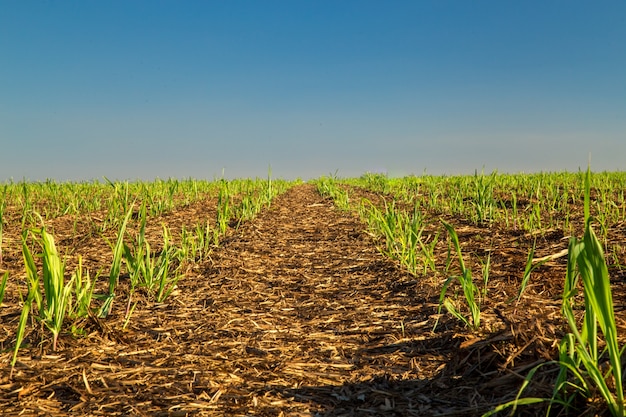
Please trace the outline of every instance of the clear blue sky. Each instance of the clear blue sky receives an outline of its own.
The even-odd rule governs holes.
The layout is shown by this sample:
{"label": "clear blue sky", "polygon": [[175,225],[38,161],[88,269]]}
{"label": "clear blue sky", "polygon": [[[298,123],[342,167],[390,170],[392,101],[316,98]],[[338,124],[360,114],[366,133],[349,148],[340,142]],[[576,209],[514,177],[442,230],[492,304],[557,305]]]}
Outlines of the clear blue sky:
{"label": "clear blue sky", "polygon": [[58,1],[0,0],[0,180],[86,180],[104,177],[119,179],[194,178],[234,177],[265,176],[270,165],[276,178],[309,178],[336,172],[341,176],[357,176],[367,171],[385,171],[392,175],[473,173],[475,169],[500,172],[573,171],[585,166],[591,152],[593,170],[626,170],[626,1],[383,1],[351,0],[157,1]]}

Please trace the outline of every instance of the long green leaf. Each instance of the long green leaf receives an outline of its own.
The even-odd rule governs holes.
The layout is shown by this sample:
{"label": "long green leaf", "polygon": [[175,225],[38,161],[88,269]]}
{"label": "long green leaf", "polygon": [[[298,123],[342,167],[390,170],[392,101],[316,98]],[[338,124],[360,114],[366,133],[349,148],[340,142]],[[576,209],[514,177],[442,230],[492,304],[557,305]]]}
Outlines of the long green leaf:
{"label": "long green leaf", "polygon": [[3,275],[2,279],[0,283],[0,306],[2,305],[5,293],[7,281],[8,281],[9,274],[7,270]]}
{"label": "long green leaf", "polygon": [[113,248],[113,258],[109,275],[109,295],[113,295],[119,278],[121,267],[121,263],[124,252],[124,239],[126,227],[129,220],[132,215],[134,205],[132,203],[125,216],[122,224],[119,230],[115,246]]}
{"label": "long green leaf", "polygon": [[129,207],[119,230],[115,246],[113,246],[113,257],[109,274],[109,291],[97,315],[102,318],[108,316],[110,313],[115,296],[115,289],[118,283],[121,268],[121,264],[124,254],[124,238],[127,224],[133,212],[134,203]]}
{"label": "long green leaf", "polygon": [[20,316],[16,337],[16,344],[13,353],[11,363],[12,370],[15,365],[17,361],[17,355],[23,341],[25,333],[28,317],[33,300],[27,297],[24,303]]}
{"label": "long green leaf", "polygon": [[31,252],[26,241],[28,235],[28,231],[25,231],[22,236],[22,251],[26,269],[26,273],[28,288],[28,293],[27,298],[29,298],[36,303],[37,308],[40,312],[43,311],[43,300],[40,292],[39,291],[39,284],[40,280],[35,262]]}

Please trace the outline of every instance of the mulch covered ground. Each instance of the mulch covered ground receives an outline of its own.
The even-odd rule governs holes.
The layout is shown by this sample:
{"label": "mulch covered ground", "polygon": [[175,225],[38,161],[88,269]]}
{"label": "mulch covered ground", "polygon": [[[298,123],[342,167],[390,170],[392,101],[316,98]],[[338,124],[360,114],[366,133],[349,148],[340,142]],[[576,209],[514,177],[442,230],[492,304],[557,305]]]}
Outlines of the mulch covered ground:
{"label": "mulch covered ground", "polygon": [[[437,315],[437,303],[443,277],[414,277],[378,252],[377,242],[355,214],[337,210],[331,201],[321,197],[310,184],[295,186],[273,202],[272,207],[230,233],[206,260],[188,269],[176,292],[161,305],[136,295],[137,306],[128,324],[124,319],[126,303],[123,280],[112,315],[103,320],[93,317],[75,325],[84,329],[85,336],[72,336],[69,327],[60,339],[60,348],[53,353],[49,333],[37,328],[31,329],[12,376],[9,363],[19,316],[19,299],[16,289],[8,288],[4,306],[0,308],[0,340],[3,351],[0,373],[0,414],[5,415],[136,415],[383,416],[478,415],[513,397],[530,367],[554,357],[563,330],[560,312],[560,294],[565,260],[561,257],[545,265],[520,302],[513,302],[528,252],[501,237],[494,231],[458,226],[461,239],[480,248],[479,236],[490,236],[490,247],[500,248],[500,255],[491,255],[494,274],[484,306],[482,331],[472,332],[447,315]],[[109,268],[110,249],[96,238],[75,239],[76,230],[65,238],[73,253],[82,253],[90,269]],[[175,228],[215,218],[215,201],[180,209],[162,219]],[[21,273],[19,245],[5,249],[4,268]],[[529,388],[529,394],[550,395],[549,370]],[[568,246],[559,234],[545,239],[545,249],[557,252]],[[55,228],[55,236],[64,236],[61,222]],[[538,413],[537,409],[524,409],[529,416]],[[603,410],[590,405],[589,414]]]}

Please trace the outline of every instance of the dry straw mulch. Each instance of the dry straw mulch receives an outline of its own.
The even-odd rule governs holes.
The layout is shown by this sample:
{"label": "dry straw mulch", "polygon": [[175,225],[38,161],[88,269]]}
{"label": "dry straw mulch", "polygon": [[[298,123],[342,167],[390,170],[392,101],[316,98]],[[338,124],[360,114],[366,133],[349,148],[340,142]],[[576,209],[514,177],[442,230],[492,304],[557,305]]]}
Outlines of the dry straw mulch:
{"label": "dry straw mulch", "polygon": [[[0,373],[0,412],[4,415],[155,415],[364,416],[387,415],[479,415],[499,403],[514,398],[523,376],[532,366],[552,357],[559,333],[559,302],[554,296],[542,297],[536,289],[520,304],[505,303],[517,286],[505,281],[493,281],[494,300],[485,308],[483,332],[473,334],[445,315],[434,332],[440,277],[414,278],[378,252],[373,238],[354,214],[338,211],[329,200],[322,199],[311,184],[296,186],[273,202],[272,207],[232,232],[211,255],[210,259],[188,270],[176,293],[163,304],[150,303],[138,293],[138,306],[124,329],[125,295],[121,290],[113,315],[105,319],[91,317],[78,325],[87,333],[82,338],[63,333],[58,352],[52,352],[48,335],[36,327],[29,335],[30,348],[22,349],[12,378],[8,364],[19,313],[16,295],[0,311],[4,353]],[[165,220],[178,225],[214,217],[214,207],[174,213]],[[90,242],[74,250],[92,251],[90,263],[107,265],[108,249]],[[530,392],[550,393],[540,379]],[[523,262],[526,253],[520,253],[517,262]]]}

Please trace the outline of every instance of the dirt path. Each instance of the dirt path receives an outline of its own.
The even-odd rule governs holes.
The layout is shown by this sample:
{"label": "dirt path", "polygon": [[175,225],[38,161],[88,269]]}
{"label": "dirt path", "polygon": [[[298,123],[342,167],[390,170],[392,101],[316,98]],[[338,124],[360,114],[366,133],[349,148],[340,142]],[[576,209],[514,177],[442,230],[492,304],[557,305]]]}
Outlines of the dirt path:
{"label": "dirt path", "polygon": [[[215,259],[216,268],[207,275],[213,277],[214,309],[222,314],[218,327],[229,339],[231,357],[239,357],[223,364],[233,373],[239,372],[245,375],[242,382],[228,381],[243,398],[236,399],[246,404],[236,410],[253,414],[252,404],[270,414],[284,411],[305,413],[312,409],[322,409],[328,412],[344,412],[355,407],[357,397],[365,407],[389,406],[384,397],[400,406],[394,394],[373,394],[374,380],[392,375],[399,379],[418,378],[417,364],[402,353],[400,341],[426,320],[422,304],[407,295],[402,284],[411,278],[382,257],[360,223],[350,214],[338,212],[330,202],[322,200],[311,185],[293,189],[277,202],[274,208],[241,230],[241,236],[226,246]],[[391,346],[384,357],[375,350],[382,346]]]}
{"label": "dirt path", "polygon": [[37,349],[38,340],[31,340],[32,349],[23,349],[13,379],[9,379],[7,366],[0,373],[0,411],[5,415],[21,413],[28,415],[304,415],[431,415],[453,411],[467,415],[476,403],[486,403],[471,379],[458,374],[457,364],[464,359],[454,355],[451,332],[432,333],[435,294],[424,287],[418,291],[417,281],[379,254],[374,243],[354,215],[336,210],[330,201],[321,199],[312,185],[300,185],[288,191],[254,221],[242,225],[211,255],[211,260],[193,270],[180,283],[178,292],[165,304],[158,305],[140,302],[129,322],[124,322],[124,301],[117,302],[115,314],[105,320],[91,319],[82,324],[88,331],[86,337],[62,336],[62,350],[51,354],[47,340]]}

